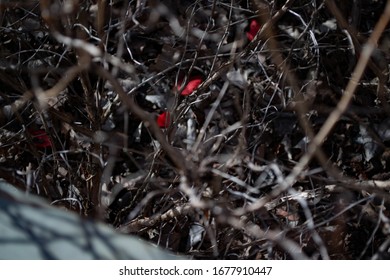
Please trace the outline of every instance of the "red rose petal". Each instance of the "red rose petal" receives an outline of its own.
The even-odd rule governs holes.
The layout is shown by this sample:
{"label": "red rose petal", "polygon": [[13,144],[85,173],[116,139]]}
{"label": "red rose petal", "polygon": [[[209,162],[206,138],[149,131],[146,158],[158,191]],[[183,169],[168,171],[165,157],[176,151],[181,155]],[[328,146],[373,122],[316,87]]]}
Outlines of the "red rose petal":
{"label": "red rose petal", "polygon": [[[182,96],[187,96],[192,94],[199,86],[202,82],[203,81],[201,77],[197,76],[190,79],[190,80],[185,87],[181,93]],[[180,81],[178,85],[178,88],[180,88],[182,82]]]}
{"label": "red rose petal", "polygon": [[252,41],[256,35],[259,30],[260,30],[261,26],[257,21],[258,20],[253,19],[250,23],[249,30],[246,34],[249,41]]}
{"label": "red rose petal", "polygon": [[164,112],[160,114],[157,118],[157,123],[160,128],[167,128],[169,126],[170,122],[170,116],[169,112]]}
{"label": "red rose petal", "polygon": [[33,141],[34,146],[38,148],[48,148],[52,147],[52,144],[45,130],[40,129],[36,130],[32,130],[32,129],[28,132],[32,135]]}

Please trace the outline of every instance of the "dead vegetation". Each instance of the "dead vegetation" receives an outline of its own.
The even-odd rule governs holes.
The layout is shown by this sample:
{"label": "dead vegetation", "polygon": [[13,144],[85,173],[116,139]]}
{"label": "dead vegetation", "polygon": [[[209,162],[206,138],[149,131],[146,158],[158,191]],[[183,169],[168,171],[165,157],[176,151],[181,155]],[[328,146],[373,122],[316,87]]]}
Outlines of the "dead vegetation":
{"label": "dead vegetation", "polygon": [[27,192],[36,193],[48,199],[52,204],[91,218],[103,220],[123,233],[136,235],[178,253],[197,259],[385,259],[390,257],[389,191],[390,187],[389,54],[390,43],[389,34],[390,2],[382,0],[363,0],[211,1],[33,0],[0,2],[0,31],[0,177]]}

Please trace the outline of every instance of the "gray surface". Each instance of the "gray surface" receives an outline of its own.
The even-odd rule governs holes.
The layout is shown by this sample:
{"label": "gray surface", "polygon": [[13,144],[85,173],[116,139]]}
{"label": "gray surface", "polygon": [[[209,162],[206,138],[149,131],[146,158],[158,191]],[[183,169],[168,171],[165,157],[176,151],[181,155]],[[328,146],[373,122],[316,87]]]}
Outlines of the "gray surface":
{"label": "gray surface", "polygon": [[150,244],[137,238],[119,234],[109,227],[103,224],[85,220],[70,212],[48,206],[44,200],[34,196],[24,194],[0,178],[0,259],[177,259],[178,257],[172,253],[161,250]]}

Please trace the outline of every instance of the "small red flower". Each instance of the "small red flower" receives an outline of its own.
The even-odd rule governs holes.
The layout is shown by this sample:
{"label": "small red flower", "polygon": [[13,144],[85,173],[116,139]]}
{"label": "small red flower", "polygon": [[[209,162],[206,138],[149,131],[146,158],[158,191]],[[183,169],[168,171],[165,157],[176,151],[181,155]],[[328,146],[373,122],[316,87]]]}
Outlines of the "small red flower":
{"label": "small red flower", "polygon": [[167,128],[169,126],[170,122],[170,113],[166,111],[157,116],[157,123],[160,128]]}
{"label": "small red flower", "polygon": [[258,20],[253,19],[250,23],[249,27],[249,31],[246,34],[249,41],[252,41],[258,32],[260,30],[261,26],[257,21]]}
{"label": "small red flower", "polygon": [[47,148],[51,148],[52,146],[52,144],[45,130],[39,129],[35,130],[31,129],[30,128],[29,133],[32,135],[33,141],[34,146],[41,149]]}
{"label": "small red flower", "polygon": [[[182,96],[187,96],[192,94],[199,86],[203,81],[201,77],[199,76],[194,76],[196,77],[192,77],[185,87],[181,93]],[[178,88],[179,90],[183,81],[179,81]]]}

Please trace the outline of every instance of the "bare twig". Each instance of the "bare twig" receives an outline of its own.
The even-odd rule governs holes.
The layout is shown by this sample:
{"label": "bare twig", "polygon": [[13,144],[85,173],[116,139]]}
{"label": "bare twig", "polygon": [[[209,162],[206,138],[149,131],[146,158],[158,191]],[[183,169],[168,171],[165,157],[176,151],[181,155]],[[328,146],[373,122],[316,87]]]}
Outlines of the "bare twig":
{"label": "bare twig", "polygon": [[344,94],[334,110],[330,115],[318,133],[310,143],[306,154],[301,159],[286,179],[284,186],[286,188],[293,184],[296,178],[303,170],[311,160],[318,147],[320,147],[336,123],[340,118],[347,108],[359,83],[359,81],[363,74],[374,48],[390,19],[390,2],[388,2],[385,10],[368,41],[363,48],[362,55],[358,62],[352,75],[351,79],[346,88]]}

